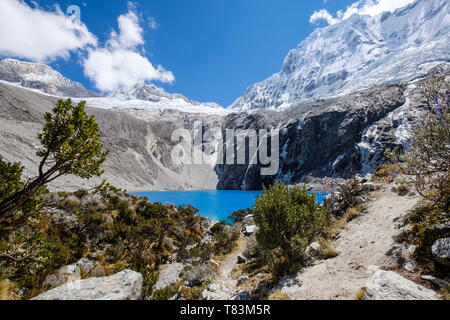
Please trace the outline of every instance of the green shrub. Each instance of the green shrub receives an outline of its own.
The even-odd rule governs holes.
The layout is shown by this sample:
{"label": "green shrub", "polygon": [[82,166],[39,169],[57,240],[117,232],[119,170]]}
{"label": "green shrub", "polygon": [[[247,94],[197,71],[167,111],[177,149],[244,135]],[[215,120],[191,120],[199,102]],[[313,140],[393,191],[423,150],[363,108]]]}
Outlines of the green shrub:
{"label": "green shrub", "polygon": [[294,186],[290,188],[281,183],[277,183],[269,189],[264,189],[260,196],[257,196],[252,212],[256,223],[259,229],[256,235],[258,243],[268,252],[271,252],[274,256],[272,269],[275,277],[291,272],[295,272],[299,265],[303,262],[305,250],[309,244],[322,230],[330,221],[331,214],[327,209],[319,205],[314,194],[309,194],[305,187]]}

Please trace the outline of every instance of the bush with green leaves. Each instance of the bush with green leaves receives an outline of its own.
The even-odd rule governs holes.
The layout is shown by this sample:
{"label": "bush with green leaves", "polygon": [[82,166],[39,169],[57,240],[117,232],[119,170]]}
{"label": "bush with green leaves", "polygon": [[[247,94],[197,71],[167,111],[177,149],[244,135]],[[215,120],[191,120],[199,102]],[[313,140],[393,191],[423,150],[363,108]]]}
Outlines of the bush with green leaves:
{"label": "bush with green leaves", "polygon": [[[86,113],[84,101],[73,107],[71,99],[59,100],[53,111],[44,115],[45,122],[42,132],[38,134],[38,138],[42,145],[42,149],[37,152],[37,156],[41,157],[37,176],[34,180],[24,183],[21,180],[22,167],[18,164],[7,164],[0,162],[0,174],[7,186],[0,187],[3,194],[0,198],[0,226],[5,227],[11,226],[15,214],[20,210],[47,184],[61,176],[71,174],[86,179],[103,174],[100,167],[106,160],[109,151],[102,151],[103,146],[100,140],[100,130],[94,116],[90,116]],[[26,212],[22,211],[22,216],[26,216]],[[13,224],[17,227],[17,220]]]}
{"label": "bush with green leaves", "polygon": [[450,96],[450,92],[444,74],[435,76],[424,83],[422,90],[428,104],[429,112],[417,127],[412,130],[412,137],[410,150],[404,154],[400,155],[393,153],[393,158],[399,161],[399,165],[403,173],[414,176],[416,189],[423,196],[429,200],[443,212],[448,215],[450,211]]}
{"label": "bush with green leaves", "polygon": [[330,211],[316,202],[316,198],[314,194],[309,194],[305,187],[296,186],[289,187],[281,183],[277,183],[268,189],[264,188],[263,192],[256,198],[252,211],[258,230],[256,235],[258,243],[267,251],[274,255],[272,270],[275,276],[279,276],[288,273],[296,271],[303,261],[305,251],[310,242],[320,234],[325,226],[329,223],[331,216]]}

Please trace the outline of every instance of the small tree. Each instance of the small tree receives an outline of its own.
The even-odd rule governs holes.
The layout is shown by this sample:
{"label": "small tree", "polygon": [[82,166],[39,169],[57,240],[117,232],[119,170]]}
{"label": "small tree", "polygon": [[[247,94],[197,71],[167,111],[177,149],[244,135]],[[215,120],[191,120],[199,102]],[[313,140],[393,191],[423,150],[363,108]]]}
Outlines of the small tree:
{"label": "small tree", "polygon": [[419,126],[412,130],[412,138],[410,151],[402,155],[398,156],[399,164],[403,172],[406,174],[415,176],[415,183],[417,191],[423,196],[432,201],[447,214],[450,210],[450,109],[448,85],[444,75],[438,75],[427,81],[424,85],[422,89],[423,94],[426,99],[430,111],[426,116]]}
{"label": "small tree", "polygon": [[103,146],[100,140],[99,128],[94,116],[87,115],[85,109],[85,101],[81,102],[76,106],[72,106],[72,101],[69,99],[65,101],[59,100],[52,113],[46,113],[44,117],[46,121],[42,132],[37,136],[44,148],[36,154],[42,158],[39,167],[38,175],[33,181],[24,184],[19,182],[22,169],[19,164],[9,165],[3,165],[5,172],[11,172],[3,177],[2,171],[2,179],[8,179],[10,187],[5,188],[5,196],[0,199],[0,222],[4,225],[4,221],[8,220],[21,208],[45,185],[63,175],[72,174],[86,179],[103,174],[99,166],[105,161],[108,153],[101,150]]}
{"label": "small tree", "polygon": [[[314,194],[309,194],[305,187],[288,187],[281,183],[277,183],[269,189],[264,189],[261,195],[256,197],[254,207],[251,209],[256,223],[259,228],[256,235],[258,243],[262,245],[265,250],[274,252],[277,251],[281,254],[281,260],[278,266],[273,266],[279,270],[274,272],[279,273],[292,272],[298,264],[302,262],[305,250],[313,238],[319,234],[321,230],[329,221],[331,217],[330,211],[319,205]],[[284,268],[279,268],[281,264]]]}

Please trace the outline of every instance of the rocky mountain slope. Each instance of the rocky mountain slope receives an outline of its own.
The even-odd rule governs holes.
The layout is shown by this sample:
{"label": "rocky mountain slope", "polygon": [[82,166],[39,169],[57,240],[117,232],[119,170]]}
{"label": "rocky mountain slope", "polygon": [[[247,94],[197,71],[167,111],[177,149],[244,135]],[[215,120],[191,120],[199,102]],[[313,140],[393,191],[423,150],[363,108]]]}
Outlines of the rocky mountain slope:
{"label": "rocky mountain slope", "polygon": [[66,78],[49,66],[42,64],[31,63],[10,59],[5,59],[0,62],[0,80],[6,81],[11,83],[15,83],[23,87],[34,89],[47,94],[65,97],[95,97],[100,95],[88,90],[81,84]]}
{"label": "rocky mountain slope", "polygon": [[[185,167],[172,165],[170,151],[175,143],[171,142],[171,134],[174,129],[184,126],[193,126],[194,121],[201,121],[212,126],[220,122],[220,116],[201,114],[188,114],[173,110],[161,112],[146,112],[146,121],[137,118],[124,111],[88,108],[88,113],[95,115],[101,129],[102,138],[105,148],[112,151],[104,167],[105,173],[102,179],[106,179],[113,184],[129,190],[135,190],[141,187],[146,190],[157,189],[214,189],[217,183],[217,177],[211,165],[201,165]],[[52,109],[58,98],[0,82],[0,153],[6,160],[11,162],[20,161],[25,167],[24,178],[31,178],[36,174],[39,159],[35,155],[39,147],[39,143],[36,137],[38,132],[42,129],[44,113]],[[87,188],[99,183],[101,179],[86,181],[73,177],[62,177],[53,184],[51,189],[75,189],[83,187]]]}
{"label": "rocky mountain slope", "polygon": [[[270,184],[277,180],[287,183],[303,182],[307,177],[344,176],[358,172],[370,172],[381,162],[385,148],[407,146],[408,139],[407,130],[420,116],[425,107],[421,98],[419,84],[391,84],[377,87],[337,98],[307,102],[281,112],[269,110],[260,110],[249,113],[216,114],[184,112],[177,110],[151,111],[130,109],[120,110],[108,110],[88,107],[88,112],[95,115],[101,129],[103,144],[111,153],[105,165],[105,177],[112,183],[129,190],[147,189],[259,189],[263,183]],[[202,121],[205,131],[211,128],[223,130],[230,129],[263,129],[280,128],[280,170],[276,176],[260,176],[260,165],[221,165],[214,162],[200,165],[177,165],[172,162],[171,153],[176,143],[171,141],[172,131],[182,128],[193,131],[195,121]],[[25,176],[33,177],[39,160],[34,156],[39,146],[36,136],[43,124],[43,113],[52,109],[58,98],[0,82],[0,153],[7,161],[21,161],[26,168]],[[86,182],[71,177],[57,181],[53,187],[62,189],[92,186],[97,180]]]}
{"label": "rocky mountain slope", "polygon": [[376,16],[354,15],[347,19],[328,27],[317,29],[295,49],[290,51],[284,61],[281,71],[269,78],[248,88],[244,95],[231,104],[232,109],[240,111],[259,108],[274,109],[294,105],[305,100],[341,95],[385,83],[403,81],[408,82],[427,75],[430,69],[443,62],[450,61],[450,44],[449,40],[450,24],[449,3],[445,0],[418,0],[413,3],[392,13],[386,12]]}

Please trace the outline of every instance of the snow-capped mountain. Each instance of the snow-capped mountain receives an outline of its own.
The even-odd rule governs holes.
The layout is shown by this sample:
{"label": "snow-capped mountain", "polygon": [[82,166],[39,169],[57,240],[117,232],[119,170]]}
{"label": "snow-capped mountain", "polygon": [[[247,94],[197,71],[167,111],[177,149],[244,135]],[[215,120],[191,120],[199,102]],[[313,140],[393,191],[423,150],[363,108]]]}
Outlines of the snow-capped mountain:
{"label": "snow-capped mountain", "polygon": [[379,84],[394,81],[410,81],[427,75],[430,70],[440,64],[450,61],[450,20],[448,0],[418,0],[413,3],[392,13],[386,12],[376,16],[361,15],[355,14],[349,18],[331,26],[317,29],[295,49],[290,51],[284,61],[281,71],[267,79],[248,88],[244,95],[231,104],[231,110],[240,111],[259,108],[282,108],[305,100],[340,95],[366,88]]}
{"label": "snow-capped mountain", "polygon": [[17,84],[23,87],[37,90],[47,94],[65,97],[90,97],[99,96],[99,95],[86,89],[83,85],[79,83],[66,78],[58,72],[45,64],[32,63],[11,59],[5,59],[0,62],[0,80]]}
{"label": "snow-capped mountain", "polygon": [[153,84],[147,84],[143,81],[132,86],[119,89],[106,97],[98,98],[92,98],[82,99],[87,101],[87,106],[108,109],[118,109],[156,111],[169,110],[169,109],[195,113],[226,114],[229,112],[216,103],[209,102],[203,103],[191,100],[180,94],[171,94],[158,87]]}
{"label": "snow-capped mountain", "polygon": [[49,66],[43,64],[26,62],[12,59],[5,59],[0,62],[0,81],[4,81],[14,85],[51,95],[59,97],[71,97],[76,102],[86,99],[88,107],[94,107],[106,109],[118,109],[156,111],[173,109],[187,112],[198,113],[221,114],[226,114],[229,112],[219,105],[211,102],[201,103],[187,98],[180,94],[171,94],[152,84],[147,84],[144,82],[138,83],[133,86],[122,88],[107,96],[102,96],[99,94],[88,90],[81,84],[66,78],[58,72]]}

